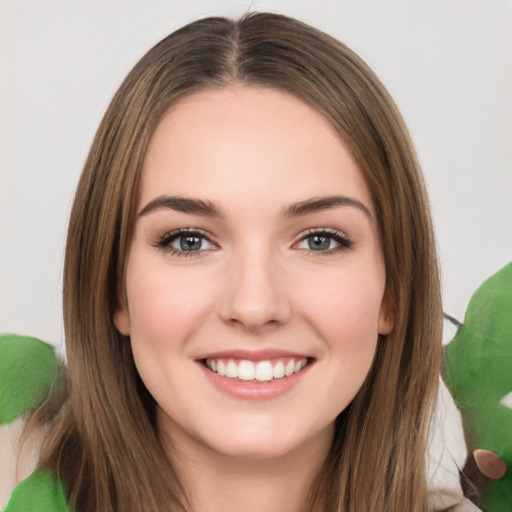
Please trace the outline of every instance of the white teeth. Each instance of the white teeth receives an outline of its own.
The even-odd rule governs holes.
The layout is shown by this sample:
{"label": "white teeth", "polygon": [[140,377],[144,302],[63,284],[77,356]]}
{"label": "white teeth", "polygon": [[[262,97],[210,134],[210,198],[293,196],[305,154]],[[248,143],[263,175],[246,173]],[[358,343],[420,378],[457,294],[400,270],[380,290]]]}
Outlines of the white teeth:
{"label": "white teeth", "polygon": [[[216,372],[217,373],[221,376],[225,376],[226,374],[226,366],[224,362],[220,360],[218,360],[216,364],[217,367]],[[213,365],[211,365],[211,368],[214,372],[213,368]]]}
{"label": "white teeth", "polygon": [[276,378],[280,378],[284,377],[285,373],[285,369],[284,364],[281,360],[274,365],[273,373],[273,377]]}
{"label": "white teeth", "polygon": [[208,368],[219,375],[234,379],[238,378],[244,381],[250,381],[267,382],[272,380],[290,376],[301,371],[308,364],[307,357],[299,360],[286,358],[272,362],[268,360],[260,361],[258,363],[248,360],[243,360],[237,361],[233,359],[226,360],[220,359],[207,359],[205,362]]}
{"label": "white teeth", "polygon": [[226,377],[230,378],[234,378],[238,377],[238,367],[236,363],[232,360],[229,360],[226,367]]}
{"label": "white teeth", "polygon": [[254,364],[250,361],[246,360],[242,360],[238,365],[238,377],[242,380],[248,381],[255,379],[255,368]]}
{"label": "white teeth", "polygon": [[272,364],[268,361],[262,361],[257,364],[256,368],[255,375],[256,380],[261,381],[270,381],[274,377]]}

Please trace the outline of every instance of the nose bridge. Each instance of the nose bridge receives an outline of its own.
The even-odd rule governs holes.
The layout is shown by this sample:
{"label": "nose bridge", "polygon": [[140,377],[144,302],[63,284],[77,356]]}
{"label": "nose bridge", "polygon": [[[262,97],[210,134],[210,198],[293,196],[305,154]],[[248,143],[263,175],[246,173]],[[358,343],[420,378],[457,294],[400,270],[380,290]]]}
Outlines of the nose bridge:
{"label": "nose bridge", "polygon": [[290,314],[290,304],[283,270],[279,264],[278,257],[275,251],[260,244],[252,243],[243,250],[233,254],[226,277],[225,286],[221,307],[221,315],[225,321],[241,324],[251,331],[265,325],[285,323]]}

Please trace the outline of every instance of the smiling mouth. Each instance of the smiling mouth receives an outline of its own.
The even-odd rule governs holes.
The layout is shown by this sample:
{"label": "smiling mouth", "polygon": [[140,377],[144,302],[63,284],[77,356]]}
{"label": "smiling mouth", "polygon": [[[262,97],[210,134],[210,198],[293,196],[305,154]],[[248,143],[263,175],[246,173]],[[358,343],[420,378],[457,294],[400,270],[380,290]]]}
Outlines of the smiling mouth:
{"label": "smiling mouth", "polygon": [[269,360],[253,361],[243,359],[209,358],[201,361],[207,369],[218,375],[229,379],[260,383],[265,382],[269,382],[291,376],[300,372],[313,361],[309,358],[281,358]]}

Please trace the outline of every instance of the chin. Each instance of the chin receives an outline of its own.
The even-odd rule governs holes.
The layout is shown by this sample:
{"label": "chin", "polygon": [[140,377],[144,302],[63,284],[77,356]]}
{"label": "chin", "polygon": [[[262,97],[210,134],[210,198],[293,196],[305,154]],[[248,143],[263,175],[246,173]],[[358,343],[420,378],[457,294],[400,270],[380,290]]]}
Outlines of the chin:
{"label": "chin", "polygon": [[275,436],[267,438],[258,437],[257,439],[239,439],[231,440],[225,443],[218,444],[216,451],[232,458],[260,460],[269,459],[273,459],[285,456],[293,451],[296,446],[292,443],[286,442],[280,439],[275,439]]}
{"label": "chin", "polygon": [[217,432],[211,430],[201,440],[202,444],[220,455],[233,458],[258,460],[282,458],[291,455],[298,450],[311,449],[330,446],[334,431],[334,423],[322,429],[314,431],[297,428],[291,419],[285,426],[277,424],[264,426],[255,422],[247,421],[248,425],[237,428],[221,428],[217,433],[220,435],[211,435]]}

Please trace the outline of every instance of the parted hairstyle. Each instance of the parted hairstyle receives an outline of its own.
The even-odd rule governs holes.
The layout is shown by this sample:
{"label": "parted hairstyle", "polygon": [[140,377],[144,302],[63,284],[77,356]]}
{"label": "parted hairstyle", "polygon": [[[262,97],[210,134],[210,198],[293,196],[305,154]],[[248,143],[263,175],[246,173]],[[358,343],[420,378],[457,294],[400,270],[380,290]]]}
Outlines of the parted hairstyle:
{"label": "parted hairstyle", "polygon": [[273,88],[290,93],[313,106],[331,122],[357,162],[373,199],[385,263],[386,277],[385,299],[395,322],[393,332],[379,339],[373,365],[355,400],[337,417],[335,436],[328,458],[310,491],[310,505],[319,504],[327,512],[400,511],[417,512],[426,510],[425,456],[430,418],[435,400],[440,369],[442,316],[437,258],[427,197],[419,166],[406,127],[392,99],[368,66],[341,42],[301,22],[278,14],[250,13],[237,20],[215,17],[192,22],[162,40],[141,58],[117,91],[98,129],[77,188],[69,224],[65,259],[63,295],[67,367],[59,397],[49,398],[34,414],[30,424],[47,425],[39,466],[49,468],[67,484],[74,511],[192,511],[191,505],[170,455],[164,451],[155,424],[155,402],[141,381],[134,364],[129,340],[116,330],[112,318],[124,289],[126,260],[134,228],[142,163],[150,138],[161,118],[177,100],[196,91],[235,84]]}

